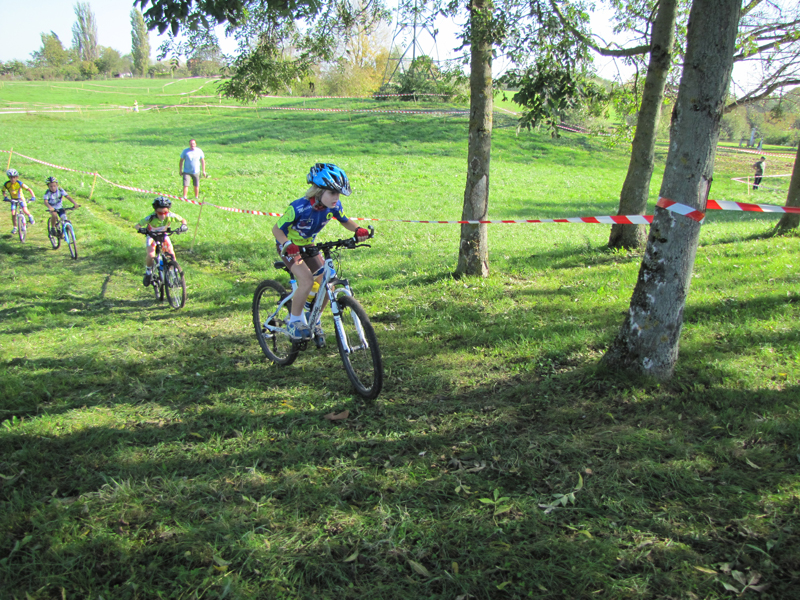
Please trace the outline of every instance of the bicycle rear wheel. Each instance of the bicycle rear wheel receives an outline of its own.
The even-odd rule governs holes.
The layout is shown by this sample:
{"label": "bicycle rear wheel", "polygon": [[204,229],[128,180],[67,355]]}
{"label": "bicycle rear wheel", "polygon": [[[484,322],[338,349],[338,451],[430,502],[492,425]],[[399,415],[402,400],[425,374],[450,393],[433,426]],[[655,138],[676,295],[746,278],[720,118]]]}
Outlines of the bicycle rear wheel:
{"label": "bicycle rear wheel", "polygon": [[17,225],[18,235],[21,243],[24,243],[26,239],[27,223],[24,213],[23,214],[20,209],[17,214]]}
{"label": "bicycle rear wheel", "polygon": [[67,222],[64,226],[65,237],[67,242],[72,259],[77,259],[78,257],[75,234],[71,223]]}
{"label": "bicycle rear wheel", "polygon": [[167,298],[173,309],[180,309],[185,305],[186,295],[186,287],[184,275],[177,262],[171,262],[166,266],[165,275],[165,284]]}
{"label": "bicycle rear wheel", "polygon": [[60,235],[57,227],[52,226],[49,220],[48,222],[48,237],[52,245],[53,249],[59,249],[61,240]]}
{"label": "bicycle rear wheel", "polygon": [[383,366],[375,332],[364,309],[354,298],[347,296],[339,297],[340,317],[336,326],[336,336],[341,358],[348,376],[359,395],[366,399],[375,399],[381,391],[383,380]]}
{"label": "bicycle rear wheel", "polygon": [[259,284],[255,292],[252,307],[253,322],[257,338],[262,350],[269,360],[280,366],[289,366],[296,360],[299,349],[286,332],[271,331],[267,329],[267,325],[284,329],[291,312],[291,300],[285,303],[281,309],[277,310],[278,304],[290,294],[279,282],[272,280],[265,280]]}

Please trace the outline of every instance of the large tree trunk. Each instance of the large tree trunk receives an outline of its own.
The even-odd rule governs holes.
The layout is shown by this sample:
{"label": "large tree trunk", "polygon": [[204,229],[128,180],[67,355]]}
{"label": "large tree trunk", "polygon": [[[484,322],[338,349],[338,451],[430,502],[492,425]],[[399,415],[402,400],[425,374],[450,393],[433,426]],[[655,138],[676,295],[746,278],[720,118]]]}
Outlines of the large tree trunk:
{"label": "large tree trunk", "polygon": [[[491,0],[473,0],[470,7],[471,41],[470,110],[467,179],[461,220],[486,220],[488,216],[488,199],[493,105],[492,86],[492,47],[489,28],[492,8]],[[488,258],[487,224],[476,225],[462,224],[458,263],[456,274],[487,276],[489,271]]]}
{"label": "large tree trunk", "polygon": [[[654,166],[654,152],[657,128],[659,123],[667,77],[671,65],[675,33],[676,10],[677,0],[662,0],[654,24],[651,42],[650,57],[635,134],[632,144],[630,161],[626,178],[621,191],[618,215],[645,215],[649,193],[649,188]],[[608,246],[612,248],[624,248],[635,249],[644,247],[646,239],[645,225],[626,225],[616,224],[612,226]]]}
{"label": "large tree trunk", "polygon": [[[800,144],[798,144],[798,151],[795,160],[786,203],[786,207],[800,207]],[[800,214],[794,213],[785,213],[780,220],[776,227],[776,233],[780,233],[797,228],[800,223]]]}
{"label": "large tree trunk", "polygon": [[[672,113],[670,144],[660,196],[704,212],[710,187],[721,118],[730,78],[741,4],[741,0],[694,0],[690,14],[687,36],[687,49],[677,102]],[[657,207],[649,233],[647,247],[626,318],[618,335],[603,359],[606,366],[652,376],[661,381],[672,377],[677,357],[684,310],[700,232],[700,224],[691,218]]]}

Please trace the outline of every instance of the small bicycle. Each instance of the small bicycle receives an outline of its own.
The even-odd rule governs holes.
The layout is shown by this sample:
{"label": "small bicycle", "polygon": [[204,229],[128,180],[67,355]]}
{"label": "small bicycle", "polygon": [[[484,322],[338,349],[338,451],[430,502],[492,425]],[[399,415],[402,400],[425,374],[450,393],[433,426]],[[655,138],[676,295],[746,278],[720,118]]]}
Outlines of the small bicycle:
{"label": "small bicycle", "polygon": [[[375,399],[380,392],[383,382],[383,365],[374,329],[364,309],[354,297],[348,280],[338,277],[334,263],[339,255],[333,251],[340,248],[352,249],[371,246],[357,243],[355,237],[317,244],[315,248],[324,254],[323,277],[308,318],[308,323],[316,323],[322,313],[324,298],[328,299],[333,315],[335,334],[341,359],[348,376],[358,394],[366,399]],[[262,350],[269,360],[279,366],[290,366],[296,359],[299,352],[306,349],[309,340],[298,341],[291,338],[286,327],[297,285],[293,277],[290,281],[292,290],[288,292],[279,281],[271,280],[262,281],[255,291],[252,308],[253,321],[257,338]],[[274,268],[289,272],[283,261],[275,261]],[[370,239],[375,234],[371,227]]]}
{"label": "small bicycle", "polygon": [[[23,243],[26,241],[27,227],[27,221],[24,213],[21,208],[19,200],[14,200],[4,197],[3,200],[12,204],[17,204],[16,215],[16,227],[20,242]],[[36,199],[32,199],[28,201],[28,203],[32,202]]]}
{"label": "small bicycle", "polygon": [[158,232],[139,228],[138,232],[153,239],[155,243],[155,263],[151,279],[151,284],[154,289],[156,301],[163,301],[165,294],[172,308],[179,309],[185,305],[186,295],[186,286],[184,274],[173,254],[163,251],[162,245],[165,238],[170,234],[179,234],[179,232],[168,229],[162,232]]}
{"label": "small bicycle", "polygon": [[[51,226],[48,220],[48,236],[53,249],[59,249],[62,238],[67,244],[72,258],[77,260],[78,256],[76,243],[76,239],[73,226],[67,217],[64,214],[59,221],[61,231],[57,226]],[[71,211],[76,209],[74,208],[64,208],[63,211]]]}

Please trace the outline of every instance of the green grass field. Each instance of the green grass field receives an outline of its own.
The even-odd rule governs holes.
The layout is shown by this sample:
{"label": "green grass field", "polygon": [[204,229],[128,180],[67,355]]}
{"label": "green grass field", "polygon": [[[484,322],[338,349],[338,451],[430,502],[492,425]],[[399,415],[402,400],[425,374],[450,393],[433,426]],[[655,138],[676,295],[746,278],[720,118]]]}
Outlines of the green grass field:
{"label": "green grass field", "polygon": [[[474,599],[515,598],[793,598],[800,583],[800,236],[770,237],[777,216],[710,211],[701,234],[676,375],[667,385],[633,381],[595,367],[623,321],[641,256],[605,250],[609,226],[581,224],[489,225],[491,277],[455,279],[459,226],[386,221],[460,219],[467,147],[467,118],[392,113],[279,111],[269,107],[402,110],[442,108],[439,104],[305,99],[264,99],[256,107],[224,108],[207,80],[2,84],[0,108],[80,106],[80,112],[2,114],[1,150],[41,199],[46,175],[54,174],[83,207],[73,214],[80,258],[49,248],[40,199],[31,206],[37,221],[24,245],[10,234],[10,217],[0,227],[0,484],[0,598],[171,598]],[[280,213],[305,191],[305,173],[315,161],[334,161],[346,170],[356,191],[343,201],[349,216],[378,219],[372,247],[341,253],[341,267],[373,321],[385,360],[386,384],[378,400],[366,404],[353,393],[338,357],[329,320],[327,350],[307,350],[289,369],[266,363],[253,333],[249,305],[261,279],[287,280],[274,269],[273,218],[203,208],[175,202],[175,210],[190,221],[190,233],[174,240],[188,283],[187,307],[177,312],[156,303],[141,285],[145,249],[132,224],[149,212],[152,196],[111,186],[98,179],[92,197],[93,171],[120,185],[179,195],[178,158],[192,136],[205,151],[210,178],[201,182],[202,199],[223,206]],[[510,117],[497,114],[492,152],[490,219],[526,219],[615,214],[628,156],[584,135],[516,134]],[[719,152],[711,198],[783,205],[789,180],[755,194],[731,178],[751,175],[753,155]],[[791,173],[791,158],[768,161],[768,174]],[[666,150],[661,145],[650,203],[656,201]],[[319,239],[344,238],[345,230],[332,223]],[[62,171],[18,157],[16,153],[82,172]],[[331,423],[323,415],[346,410],[349,418]],[[132,105],[135,98],[143,111],[98,109]]]}

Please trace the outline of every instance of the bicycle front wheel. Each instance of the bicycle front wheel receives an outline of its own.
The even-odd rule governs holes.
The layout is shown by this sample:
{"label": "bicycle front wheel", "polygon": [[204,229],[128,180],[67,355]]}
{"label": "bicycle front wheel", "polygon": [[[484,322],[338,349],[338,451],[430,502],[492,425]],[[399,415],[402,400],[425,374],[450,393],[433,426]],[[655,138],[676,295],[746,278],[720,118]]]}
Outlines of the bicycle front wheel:
{"label": "bicycle front wheel", "polygon": [[166,286],[165,284],[167,298],[173,309],[180,309],[185,305],[186,295],[186,287],[184,275],[178,264],[174,262],[168,265],[165,272]]}
{"label": "bicycle front wheel", "polygon": [[17,225],[18,235],[21,243],[24,243],[26,239],[27,221],[26,223],[25,215],[20,211],[17,215]]}
{"label": "bicycle front wheel", "polygon": [[156,301],[159,302],[163,301],[165,292],[164,289],[164,283],[162,279],[162,272],[159,267],[159,263],[157,262],[152,271],[152,284],[154,291]]}
{"label": "bicycle front wheel", "polygon": [[348,376],[359,395],[366,399],[375,399],[381,391],[383,380],[383,366],[375,332],[364,309],[353,297],[344,296],[338,299],[340,310],[340,318],[336,324],[336,337],[341,358]]}
{"label": "bicycle front wheel", "polygon": [[[265,280],[259,284],[255,292],[252,307],[253,322],[257,338],[262,350],[269,360],[280,366],[289,366],[296,360],[299,350],[285,330],[288,319],[291,313],[291,299],[278,310],[278,304],[290,294],[285,289],[279,282],[272,280]],[[285,331],[271,331],[268,327],[280,328]]]}
{"label": "bicycle front wheel", "polygon": [[72,259],[77,259],[78,257],[75,234],[71,223],[67,222],[64,226],[65,237],[67,242]]}
{"label": "bicycle front wheel", "polygon": [[48,236],[51,243],[53,249],[59,249],[61,240],[60,235],[57,227],[52,226],[48,221]]}

